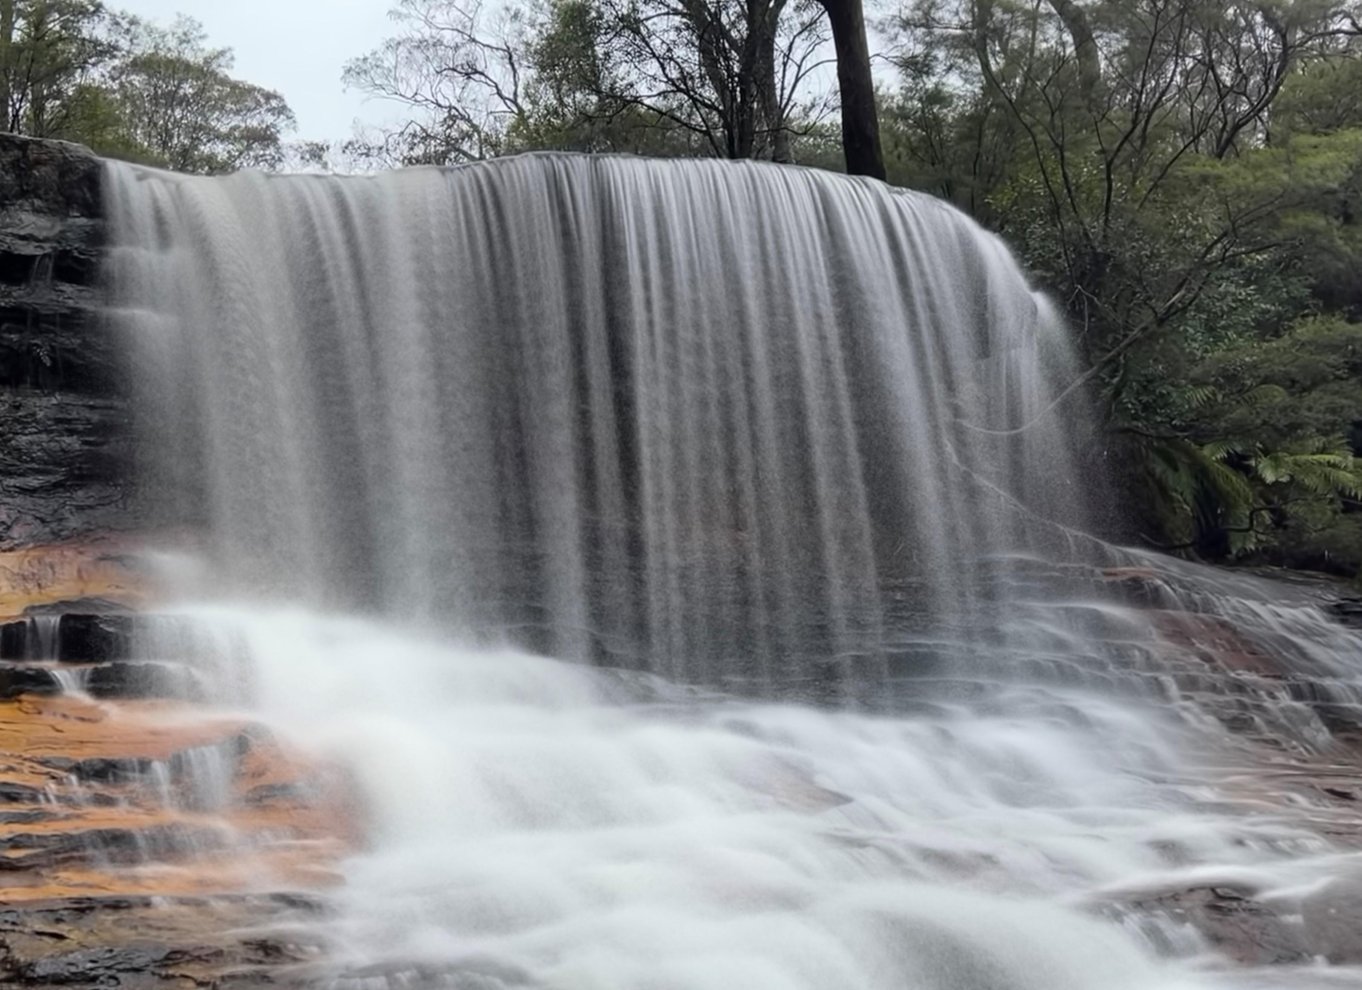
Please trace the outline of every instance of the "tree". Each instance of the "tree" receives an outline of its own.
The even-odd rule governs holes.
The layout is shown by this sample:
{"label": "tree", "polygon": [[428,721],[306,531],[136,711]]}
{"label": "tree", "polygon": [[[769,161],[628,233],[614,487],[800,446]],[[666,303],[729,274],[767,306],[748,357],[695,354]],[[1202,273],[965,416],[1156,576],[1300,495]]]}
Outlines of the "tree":
{"label": "tree", "polygon": [[5,124],[9,124],[12,95],[14,37],[17,21],[16,0],[0,0],[0,112],[3,116]]}
{"label": "tree", "polygon": [[[792,103],[815,61],[821,39],[813,11],[796,9],[783,0],[599,0],[600,17],[598,50],[605,52],[613,69],[598,93],[604,108],[612,112],[637,108],[696,135],[716,157],[791,160],[791,134],[800,125],[793,120]],[[793,15],[795,27],[788,31],[787,11]]]}
{"label": "tree", "polygon": [[[1083,332],[1082,341],[1093,366],[1114,367],[1141,340],[1173,330],[1229,268],[1278,246],[1278,215],[1315,195],[1323,177],[1304,174],[1320,159],[1305,147],[1268,149],[1272,105],[1289,75],[1340,50],[1356,27],[1346,10],[1296,3],[1278,15],[1270,6],[1209,4],[1201,0],[1143,0],[1082,5],[1066,0],[1022,5],[1002,0],[979,0],[953,6],[922,5],[904,15],[903,24],[933,44],[972,56],[977,67],[961,79],[977,86],[976,96],[955,101],[981,136],[971,143],[977,159],[984,129],[1005,136],[999,156],[1007,168],[987,170],[986,207],[1036,270],[1056,285]],[[950,100],[949,81],[929,92]],[[1117,373],[1108,380],[1118,390],[1124,379]],[[935,147],[950,142],[933,135]]]}
{"label": "tree", "polygon": [[530,147],[556,147],[612,151],[643,151],[791,160],[801,135],[812,133],[827,112],[827,95],[810,88],[824,42],[821,14],[809,0],[552,0],[542,8],[504,7],[491,16],[477,5],[445,0],[405,0],[391,13],[400,30],[379,49],[347,66],[346,83],[410,108],[412,118],[369,143],[385,158],[402,162],[468,160]]}
{"label": "tree", "polygon": [[110,15],[98,0],[0,0],[0,126],[15,132],[84,142],[100,153],[183,171],[213,173],[248,167],[276,167],[283,160],[282,137],[295,123],[291,112],[280,95],[231,77],[231,50],[210,48],[199,23],[183,17],[166,29],[126,15]]}
{"label": "tree", "polygon": [[399,126],[374,136],[362,135],[353,143],[381,162],[395,164],[448,164],[481,159],[501,153],[511,121],[527,114],[525,87],[529,70],[523,11],[511,7],[490,18],[476,2],[467,7],[452,0],[403,0],[389,15],[399,30],[376,50],[345,65],[344,84],[405,107],[411,117]]}
{"label": "tree", "polygon": [[282,136],[296,125],[292,112],[280,94],[236,79],[230,75],[234,62],[231,50],[209,47],[203,30],[196,20],[180,17],[168,28],[161,28],[135,18],[125,18],[118,29],[123,55],[108,72],[107,86],[115,102],[124,140],[148,159],[172,170],[203,173],[221,173],[249,167],[269,168],[278,166],[283,159]]}
{"label": "tree", "polygon": [[0,0],[0,113],[4,113],[0,126],[9,131],[43,137],[69,137],[72,93],[92,79],[114,54],[114,47],[101,33],[106,14],[98,0]]}
{"label": "tree", "polygon": [[880,139],[875,89],[871,68],[869,48],[861,0],[820,0],[830,24],[836,49],[842,124],[842,139],[846,168],[849,173],[866,175],[883,180],[887,176]]}

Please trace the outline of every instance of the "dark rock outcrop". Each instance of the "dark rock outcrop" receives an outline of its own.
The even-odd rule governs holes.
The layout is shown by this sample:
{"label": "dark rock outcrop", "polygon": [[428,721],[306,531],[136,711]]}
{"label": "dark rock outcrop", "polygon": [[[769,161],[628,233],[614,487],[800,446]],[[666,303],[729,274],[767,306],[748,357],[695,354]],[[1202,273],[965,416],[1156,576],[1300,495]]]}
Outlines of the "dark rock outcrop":
{"label": "dark rock outcrop", "polygon": [[61,616],[58,625],[59,660],[85,662],[100,662],[128,658],[131,650],[133,617],[128,615],[67,614]]}
{"label": "dark rock outcrop", "polygon": [[98,664],[89,669],[85,687],[92,697],[103,699],[132,699],[173,698],[185,700],[203,700],[205,693],[195,678],[193,672],[183,665],[151,661]]}
{"label": "dark rock outcrop", "polygon": [[[65,663],[92,664],[132,660],[135,655],[134,643],[139,635],[150,639],[157,628],[167,634],[186,627],[174,618],[114,610],[120,607],[93,599],[66,604],[80,609],[57,614],[45,608],[28,608],[24,617],[0,624],[0,661],[59,661]],[[101,611],[87,611],[97,607],[105,609]]]}
{"label": "dark rock outcrop", "polygon": [[[1134,908],[1138,916],[1160,916],[1189,926],[1198,933],[1208,946],[1235,962],[1253,966],[1295,964],[1303,963],[1311,957],[1311,947],[1300,926],[1257,900],[1252,891],[1226,886],[1206,886],[1153,894],[1131,901],[1128,907]],[[1146,933],[1156,945],[1161,940],[1155,931]]]}
{"label": "dark rock outcrop", "polygon": [[61,687],[56,677],[50,670],[34,667],[0,665],[0,700],[10,700],[27,694],[44,695],[53,695],[61,692]]}
{"label": "dark rock outcrop", "polygon": [[0,134],[0,423],[0,549],[62,540],[98,529],[116,528],[125,522],[124,466],[129,452],[128,408],[122,392],[117,350],[100,313],[97,278],[104,237],[101,202],[101,163],[91,152],[76,145]]}
{"label": "dark rock outcrop", "polygon": [[308,963],[314,963],[324,950],[319,937],[304,926],[320,915],[320,908],[294,896],[281,894],[204,898],[162,898],[115,896],[64,899],[0,908],[0,987],[64,987],[70,990],[156,990],[189,987],[213,987],[222,990],[249,990],[261,987],[302,988],[322,982],[307,979]]}

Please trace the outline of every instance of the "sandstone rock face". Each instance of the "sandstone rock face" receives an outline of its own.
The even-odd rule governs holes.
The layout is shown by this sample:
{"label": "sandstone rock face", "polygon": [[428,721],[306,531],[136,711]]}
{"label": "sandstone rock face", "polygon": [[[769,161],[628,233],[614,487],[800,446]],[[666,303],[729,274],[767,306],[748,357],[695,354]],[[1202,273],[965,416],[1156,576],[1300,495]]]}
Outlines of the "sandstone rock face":
{"label": "sandstone rock face", "polygon": [[[344,772],[291,750],[264,727],[180,701],[141,698],[98,701],[86,696],[29,690],[16,699],[0,699],[0,987],[125,988],[313,986],[311,979],[285,980],[286,971],[318,961],[321,951],[313,935],[297,930],[322,910],[324,892],[337,881],[336,865],[358,843],[357,809]],[[15,669],[0,660],[0,677]]]}
{"label": "sandstone rock face", "polygon": [[[11,623],[21,617],[74,611],[109,613],[147,604],[154,583],[146,555],[145,542],[127,534],[113,536],[105,535],[48,546],[35,545],[0,553],[0,650],[6,659],[27,658],[30,637],[28,628],[13,628]],[[79,643],[71,644],[78,659],[89,659],[101,640],[93,634],[101,631],[86,627]],[[76,602],[85,603],[76,609],[71,604]],[[101,641],[109,645],[110,636]]]}
{"label": "sandstone rock face", "polygon": [[126,512],[124,467],[129,451],[128,411],[116,345],[99,313],[98,272],[103,235],[101,212],[101,163],[92,153],[76,145],[0,134],[0,423],[0,550],[58,540],[124,524]]}
{"label": "sandstone rock face", "polygon": [[130,610],[156,597],[132,537],[102,538],[0,552],[0,988],[61,986],[75,990],[154,990],[202,986],[240,990],[266,985],[301,989],[319,984],[313,972],[323,951],[314,931],[339,862],[361,839],[360,805],[344,771],[293,749],[266,727],[202,704],[202,679],[191,658],[171,652],[164,661],[139,659],[133,643],[158,617]]}

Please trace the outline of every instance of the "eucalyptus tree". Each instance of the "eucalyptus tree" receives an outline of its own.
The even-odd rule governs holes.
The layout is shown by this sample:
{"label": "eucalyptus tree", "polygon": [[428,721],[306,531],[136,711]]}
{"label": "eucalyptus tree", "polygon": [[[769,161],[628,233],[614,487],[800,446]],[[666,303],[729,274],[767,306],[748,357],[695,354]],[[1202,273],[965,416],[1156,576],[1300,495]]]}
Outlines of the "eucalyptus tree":
{"label": "eucalyptus tree", "polygon": [[78,103],[76,97],[115,53],[115,48],[102,32],[107,14],[99,0],[0,0],[0,129],[46,137],[68,136],[71,119]]}
{"label": "eucalyptus tree", "polygon": [[184,17],[165,27],[107,9],[97,0],[0,0],[0,126],[18,133],[83,141],[99,152],[188,172],[217,173],[245,167],[276,167],[283,159],[282,137],[295,125],[293,115],[281,95],[233,77],[232,51],[210,46],[199,23]]}
{"label": "eucalyptus tree", "polygon": [[[955,182],[963,149],[982,188],[971,190],[988,219],[1005,228],[1036,268],[1063,292],[1066,304],[1085,330],[1084,342],[1093,363],[1116,362],[1127,349],[1187,314],[1221,271],[1277,246],[1277,219],[1294,203],[1307,200],[1336,177],[1318,171],[1324,159],[1306,144],[1272,139],[1272,108],[1288,79],[1319,62],[1347,56],[1359,25],[1352,7],[1314,2],[1225,4],[1194,0],[1102,0],[1096,3],[971,0],[958,3],[922,3],[903,13],[899,26],[910,44],[902,60],[910,67],[928,51],[929,69],[945,70],[914,91],[904,118],[910,134],[897,144],[911,147],[921,132],[920,165],[935,165]],[[958,133],[967,136],[962,149],[951,146]]]}
{"label": "eucalyptus tree", "polygon": [[121,56],[108,68],[104,82],[115,103],[121,140],[140,157],[173,170],[200,173],[221,173],[249,167],[276,168],[283,159],[282,138],[296,123],[292,112],[280,94],[233,77],[234,58],[230,49],[211,47],[199,22],[182,17],[165,28],[134,18],[123,18],[116,31]]}
{"label": "eucalyptus tree", "polygon": [[396,32],[378,48],[346,65],[345,83],[403,108],[403,121],[356,138],[350,148],[390,164],[471,160],[528,148],[558,148],[793,161],[822,153],[839,92],[847,170],[883,177],[874,85],[861,0],[530,0],[486,9],[476,0],[402,0],[391,12]]}
{"label": "eucalyptus tree", "polygon": [[868,175],[880,179],[887,178],[880,134],[878,106],[862,0],[819,0],[826,14],[835,44],[842,126],[842,142],[846,167],[848,173]]}
{"label": "eucalyptus tree", "polygon": [[404,0],[391,12],[397,31],[381,47],[346,66],[346,83],[404,107],[409,117],[371,142],[378,152],[404,162],[470,160],[528,147],[556,147],[791,159],[793,139],[826,116],[831,96],[815,82],[825,62],[825,28],[820,9],[809,0],[552,0],[541,6],[503,6],[490,11],[473,0]]}

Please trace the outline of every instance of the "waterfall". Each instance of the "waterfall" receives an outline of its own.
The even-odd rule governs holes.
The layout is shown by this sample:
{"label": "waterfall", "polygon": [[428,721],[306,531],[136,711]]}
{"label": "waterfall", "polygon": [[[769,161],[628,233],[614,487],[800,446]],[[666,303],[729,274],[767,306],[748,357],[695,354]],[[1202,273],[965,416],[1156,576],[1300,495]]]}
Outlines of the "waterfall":
{"label": "waterfall", "polygon": [[868,672],[900,629],[885,630],[885,597],[911,598],[920,618],[956,617],[991,593],[992,561],[1047,537],[1029,513],[1081,527],[1085,512],[1071,459],[1071,417],[1045,416],[1015,437],[997,435],[1034,420],[1068,371],[1065,331],[995,238],[935,199],[826,173],[750,163],[530,156],[452,170],[420,169],[368,178],[233,176],[209,181],[115,166],[109,171],[118,313],[135,338],[143,392],[162,457],[157,486],[179,497],[178,512],[207,532],[220,576],[262,595],[415,620],[563,656],[644,668],[691,681],[764,684]]}
{"label": "waterfall", "polygon": [[[1335,951],[1301,929],[1356,858],[1323,838],[1335,812],[1312,781],[1340,779],[1331,726],[1357,724],[1360,636],[1325,617],[1325,598],[1101,546],[1081,534],[1107,497],[1096,466],[1076,460],[1087,426],[1081,400],[1053,404],[1075,379],[1067,331],[995,237],[935,199],[840,175],[753,163],[529,156],[452,169],[418,169],[370,177],[176,176],[115,163],[107,168],[110,318],[127,339],[147,453],[143,486],[166,522],[196,535],[195,562],[176,571],[186,617],[157,655],[190,654],[225,706],[247,707],[294,742],[350,769],[361,797],[351,812],[367,838],[327,903],[327,956],[301,985],[353,990],[460,988],[573,990],[1140,990],[1334,986],[1310,961]],[[1272,917],[1280,957],[1259,959],[1185,905],[1210,889]],[[199,778],[195,807],[224,801],[209,750],[180,769]],[[1302,963],[1281,974],[1222,969],[1228,958]]]}

